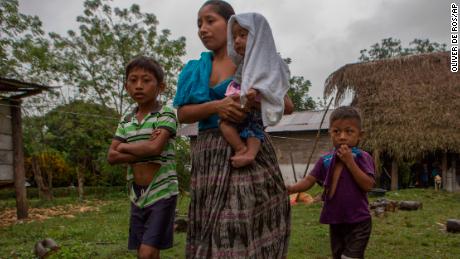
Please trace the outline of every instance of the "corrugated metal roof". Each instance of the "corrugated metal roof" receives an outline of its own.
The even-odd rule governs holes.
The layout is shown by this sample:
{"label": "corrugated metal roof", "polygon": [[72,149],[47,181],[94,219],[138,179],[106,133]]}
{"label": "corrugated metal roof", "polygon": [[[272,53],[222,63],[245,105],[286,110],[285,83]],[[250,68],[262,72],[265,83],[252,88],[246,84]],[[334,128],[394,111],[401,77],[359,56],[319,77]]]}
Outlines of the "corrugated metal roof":
{"label": "corrugated metal roof", "polygon": [[[272,133],[277,132],[310,131],[314,131],[318,130],[324,111],[320,110],[321,111],[311,111],[295,112],[290,115],[284,115],[280,121],[276,126],[267,127],[266,132]],[[196,136],[198,133],[198,123],[191,124],[182,124],[178,131],[178,135],[185,136]],[[322,126],[321,129],[325,130],[329,129],[329,116],[333,110],[329,110],[327,113]]]}
{"label": "corrugated metal roof", "polygon": [[[311,111],[295,112],[289,115],[284,115],[280,121],[277,125],[266,128],[266,132],[274,132],[297,131],[313,131],[318,130],[324,111],[320,110],[321,111]],[[323,123],[320,129],[327,130],[329,127],[329,116],[333,110],[329,110],[327,113]]]}

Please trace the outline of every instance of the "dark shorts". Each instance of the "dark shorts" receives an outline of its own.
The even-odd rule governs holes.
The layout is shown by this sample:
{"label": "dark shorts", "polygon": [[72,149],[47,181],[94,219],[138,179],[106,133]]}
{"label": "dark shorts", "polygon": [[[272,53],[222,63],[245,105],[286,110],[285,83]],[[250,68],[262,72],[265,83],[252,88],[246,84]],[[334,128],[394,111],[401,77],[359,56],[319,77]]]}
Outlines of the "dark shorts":
{"label": "dark shorts", "polygon": [[173,196],[169,198],[162,199],[147,207],[142,209],[131,203],[131,210],[129,234],[128,249],[133,250],[138,250],[141,244],[149,245],[158,249],[164,249],[171,248],[173,244],[173,231],[177,196]]}
{"label": "dark shorts", "polygon": [[370,217],[369,219],[361,222],[349,224],[330,224],[330,238],[332,254],[334,259],[340,259],[342,254],[348,257],[355,258],[364,258],[364,253],[371,234],[372,222]]}

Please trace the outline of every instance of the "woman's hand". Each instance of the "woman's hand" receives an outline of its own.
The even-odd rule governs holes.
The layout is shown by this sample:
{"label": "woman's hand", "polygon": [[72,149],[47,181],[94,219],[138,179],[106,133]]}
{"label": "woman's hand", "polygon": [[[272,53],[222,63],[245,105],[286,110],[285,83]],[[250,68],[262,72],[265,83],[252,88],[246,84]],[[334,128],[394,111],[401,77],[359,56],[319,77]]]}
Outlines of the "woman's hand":
{"label": "woman's hand", "polygon": [[221,119],[230,121],[236,123],[243,121],[246,116],[246,114],[241,107],[239,102],[240,98],[239,96],[229,96],[219,101],[219,103],[217,106],[217,112],[219,116]]}

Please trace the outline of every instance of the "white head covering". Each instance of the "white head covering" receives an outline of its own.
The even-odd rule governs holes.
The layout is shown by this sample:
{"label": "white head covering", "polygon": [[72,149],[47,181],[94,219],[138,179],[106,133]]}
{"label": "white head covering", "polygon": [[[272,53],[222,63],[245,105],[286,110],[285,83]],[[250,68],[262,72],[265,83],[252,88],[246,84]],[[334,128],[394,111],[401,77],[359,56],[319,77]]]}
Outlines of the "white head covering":
{"label": "white head covering", "polygon": [[[263,15],[256,13],[244,13],[231,16],[228,23],[227,48],[228,54],[232,60],[238,67],[235,76],[235,81],[241,84],[241,92],[242,100],[245,100],[245,96],[250,88],[257,89],[262,95],[261,103],[262,118],[265,126],[272,126],[279,122],[284,112],[284,98],[289,88],[289,83],[290,73],[287,65],[277,52],[270,26]],[[242,27],[249,31],[246,46],[244,60],[234,49],[234,43],[232,33],[232,27],[235,21]]]}

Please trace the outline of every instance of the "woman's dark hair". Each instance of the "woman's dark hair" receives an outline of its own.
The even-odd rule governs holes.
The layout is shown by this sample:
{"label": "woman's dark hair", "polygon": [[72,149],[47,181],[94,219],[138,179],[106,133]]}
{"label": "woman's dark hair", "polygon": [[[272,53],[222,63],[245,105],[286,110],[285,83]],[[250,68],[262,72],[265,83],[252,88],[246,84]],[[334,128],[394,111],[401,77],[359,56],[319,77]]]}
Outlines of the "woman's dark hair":
{"label": "woman's dark hair", "polygon": [[158,83],[164,83],[164,72],[162,68],[158,62],[155,59],[144,56],[137,56],[128,63],[125,70],[125,80],[127,80],[129,73],[133,70],[138,68],[143,69],[149,72],[154,75]]}
{"label": "woman's dark hair", "polygon": [[349,106],[342,106],[335,109],[330,116],[330,124],[331,126],[333,122],[337,120],[346,119],[353,119],[357,120],[359,128],[361,128],[361,116],[358,110],[353,107]]}
{"label": "woman's dark hair", "polygon": [[231,16],[235,14],[235,12],[232,6],[228,3],[224,1],[220,0],[208,0],[202,5],[200,9],[201,9],[206,6],[211,5],[214,11],[222,17],[227,21],[228,21]]}

